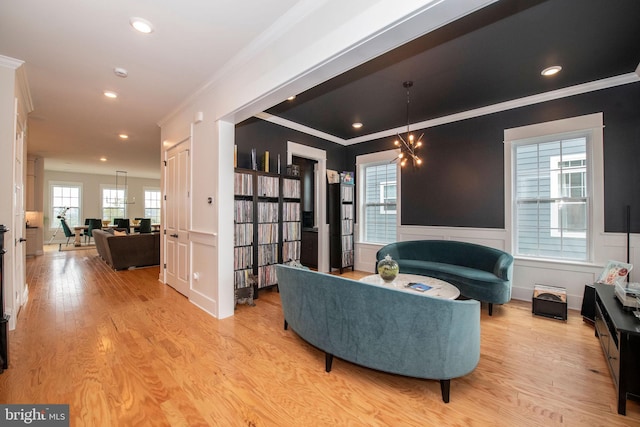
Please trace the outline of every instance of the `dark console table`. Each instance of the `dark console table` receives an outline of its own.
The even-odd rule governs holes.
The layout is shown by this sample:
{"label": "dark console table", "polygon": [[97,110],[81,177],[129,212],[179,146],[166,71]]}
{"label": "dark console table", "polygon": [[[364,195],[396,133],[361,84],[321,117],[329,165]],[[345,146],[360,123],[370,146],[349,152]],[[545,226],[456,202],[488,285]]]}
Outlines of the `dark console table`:
{"label": "dark console table", "polygon": [[595,334],[599,339],[605,356],[616,388],[618,401],[618,414],[626,415],[626,400],[630,397],[640,398],[640,321],[629,311],[624,310],[620,302],[615,296],[613,285],[594,284],[596,292],[595,305]]}

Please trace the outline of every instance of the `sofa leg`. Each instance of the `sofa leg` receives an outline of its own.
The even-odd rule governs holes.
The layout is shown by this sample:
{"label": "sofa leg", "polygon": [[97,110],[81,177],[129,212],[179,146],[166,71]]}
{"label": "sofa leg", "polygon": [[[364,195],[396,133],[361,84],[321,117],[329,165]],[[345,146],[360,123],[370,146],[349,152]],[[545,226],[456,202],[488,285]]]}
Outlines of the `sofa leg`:
{"label": "sofa leg", "polygon": [[488,310],[489,316],[492,316],[493,308],[493,303],[489,303],[488,306]]}
{"label": "sofa leg", "polygon": [[285,318],[284,323],[284,330],[288,330],[288,323]]}
{"label": "sofa leg", "polygon": [[442,398],[445,403],[449,403],[450,397],[450,380],[440,380],[440,384],[442,396]]}
{"label": "sofa leg", "polygon": [[325,353],[325,368],[326,372],[330,372],[332,367],[333,355],[329,353]]}

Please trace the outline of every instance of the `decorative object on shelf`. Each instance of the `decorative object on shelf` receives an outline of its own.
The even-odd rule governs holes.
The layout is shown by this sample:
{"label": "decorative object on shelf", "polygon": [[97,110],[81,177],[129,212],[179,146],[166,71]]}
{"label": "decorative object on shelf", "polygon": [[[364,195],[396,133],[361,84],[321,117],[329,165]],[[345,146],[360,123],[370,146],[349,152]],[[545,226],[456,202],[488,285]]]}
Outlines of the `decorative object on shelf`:
{"label": "decorative object on shelf", "polygon": [[400,152],[398,156],[394,161],[399,161],[401,166],[405,166],[409,157],[412,161],[414,167],[423,163],[422,161],[416,153],[417,149],[422,146],[422,139],[424,133],[416,140],[413,134],[410,133],[409,110],[410,100],[410,89],[413,85],[413,81],[405,81],[403,84],[407,92],[407,100],[406,104],[407,118],[407,129],[405,138],[398,132],[398,139],[394,140],[394,145],[400,149]]}
{"label": "decorative object on shelf", "polygon": [[340,179],[343,184],[353,185],[354,183],[354,173],[349,171],[343,171],[340,175]]}
{"label": "decorative object on shelf", "polygon": [[257,166],[256,149],[254,148],[252,149],[251,150],[251,162],[252,168],[253,170],[257,170]]}
{"label": "decorative object on shelf", "polygon": [[265,151],[265,152],[262,158],[262,170],[266,172],[269,172],[269,151]]}
{"label": "decorative object on shelf", "polygon": [[329,184],[335,184],[340,183],[340,175],[337,171],[329,169],[326,170],[327,175],[327,179]]}
{"label": "decorative object on shelf", "polygon": [[300,176],[300,169],[299,165],[291,164],[289,165],[287,165],[287,175],[296,177]]}
{"label": "decorative object on shelf", "polygon": [[399,266],[397,262],[392,259],[390,255],[386,255],[385,258],[378,263],[378,272],[382,279],[386,282],[392,282],[397,276],[399,272]]}

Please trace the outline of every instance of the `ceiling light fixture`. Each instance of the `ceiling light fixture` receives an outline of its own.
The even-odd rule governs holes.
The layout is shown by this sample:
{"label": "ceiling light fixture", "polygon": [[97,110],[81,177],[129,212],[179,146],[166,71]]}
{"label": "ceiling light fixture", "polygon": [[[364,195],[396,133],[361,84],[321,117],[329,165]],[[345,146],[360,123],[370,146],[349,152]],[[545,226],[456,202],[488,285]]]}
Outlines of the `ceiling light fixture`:
{"label": "ceiling light fixture", "polygon": [[296,95],[293,95],[287,98],[288,101],[294,101],[292,100],[296,99]]}
{"label": "ceiling light fixture", "polygon": [[541,71],[541,75],[546,76],[552,76],[556,74],[563,69],[562,68],[562,67],[557,65],[555,66],[548,67]]}
{"label": "ceiling light fixture", "polygon": [[410,100],[410,89],[413,85],[413,81],[406,81],[402,84],[407,93],[406,111],[407,119],[407,126],[406,137],[404,138],[398,133],[398,139],[394,140],[394,145],[400,149],[398,156],[394,161],[399,161],[401,166],[405,166],[409,157],[410,159],[411,157],[414,167],[422,164],[422,161],[416,153],[417,149],[422,146],[422,139],[424,133],[416,140],[413,134],[410,133],[409,110]]}
{"label": "ceiling light fixture", "polygon": [[359,129],[363,127],[363,124],[360,122],[356,122],[352,124],[352,127],[356,129]]}
{"label": "ceiling light fixture", "polygon": [[128,197],[120,197],[126,194],[128,190],[127,177],[127,171],[118,171],[117,169],[115,179],[115,198],[107,198],[108,202],[111,203],[117,207],[124,207],[124,205],[135,204],[135,197],[133,197],[132,201],[128,201]]}
{"label": "ceiling light fixture", "polygon": [[126,78],[128,75],[128,73],[126,69],[119,67],[117,67],[113,69],[115,75],[122,78]]}
{"label": "ceiling light fixture", "polygon": [[117,93],[112,91],[104,91],[104,96],[108,98],[114,99],[118,97]]}
{"label": "ceiling light fixture", "polygon": [[153,25],[148,21],[142,18],[137,17],[134,17],[130,18],[130,25],[136,30],[141,33],[146,34],[152,33],[154,30]]}
{"label": "ceiling light fixture", "polygon": [[107,161],[107,158],[106,157],[102,157],[101,156],[100,161],[105,162]]}
{"label": "ceiling light fixture", "polygon": [[118,135],[120,139],[121,139],[125,140],[129,138],[130,137],[126,134],[122,133]]}

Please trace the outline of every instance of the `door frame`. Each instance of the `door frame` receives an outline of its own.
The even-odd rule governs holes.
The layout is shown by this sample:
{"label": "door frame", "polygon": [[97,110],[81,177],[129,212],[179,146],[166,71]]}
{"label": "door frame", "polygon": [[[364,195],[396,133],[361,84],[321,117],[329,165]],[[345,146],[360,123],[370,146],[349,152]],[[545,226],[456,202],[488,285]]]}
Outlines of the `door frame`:
{"label": "door frame", "polygon": [[326,193],[327,189],[326,182],[326,151],[297,143],[291,141],[287,141],[287,164],[292,164],[292,157],[294,156],[313,160],[317,161],[314,180],[315,180],[315,216],[314,221],[318,228],[318,271],[323,272],[329,272],[329,228],[327,224],[326,211],[326,202],[327,198]]}
{"label": "door frame", "polygon": [[[167,208],[167,162],[169,153],[183,145],[184,150],[191,152],[191,138],[190,136],[163,150],[163,168],[161,188],[162,188],[162,204],[161,225],[162,238],[161,251],[161,267],[160,278],[163,283],[169,286],[167,279],[167,251],[166,247],[167,243],[167,227],[166,216],[168,211]],[[189,177],[189,191],[192,192],[191,185],[191,158],[189,158],[189,169],[188,173]],[[189,224],[191,221],[191,211],[192,207],[190,203],[188,205],[188,210]],[[188,268],[191,269],[191,255],[189,252],[188,257]],[[190,243],[187,247],[187,249],[190,253]],[[190,288],[190,280],[189,282],[189,290]]]}

